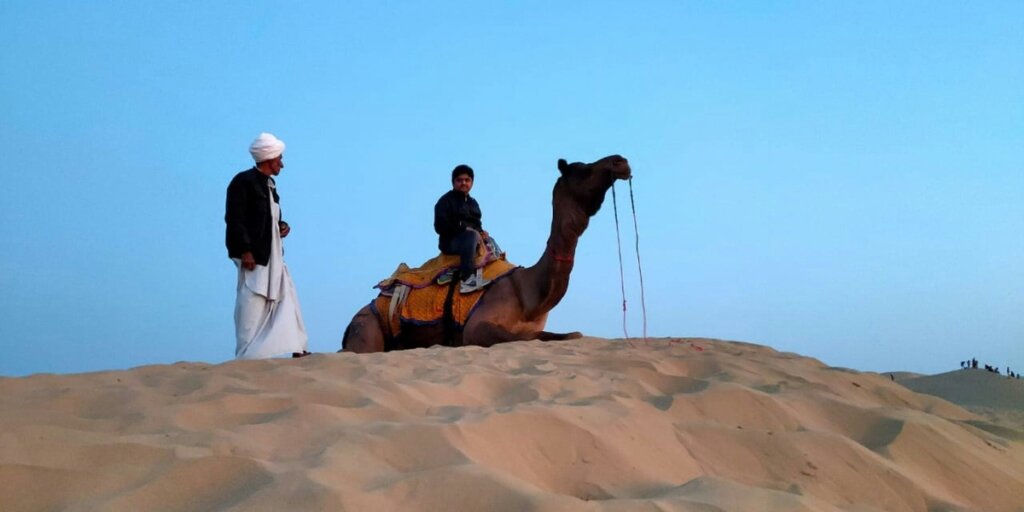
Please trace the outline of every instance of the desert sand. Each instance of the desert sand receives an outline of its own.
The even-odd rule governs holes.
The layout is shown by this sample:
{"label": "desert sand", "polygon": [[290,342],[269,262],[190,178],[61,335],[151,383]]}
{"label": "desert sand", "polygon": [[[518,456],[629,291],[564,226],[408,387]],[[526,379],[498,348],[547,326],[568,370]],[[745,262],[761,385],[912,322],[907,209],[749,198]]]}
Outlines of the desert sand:
{"label": "desert sand", "polygon": [[[813,359],[752,344],[701,339],[612,340],[585,338],[569,342],[515,342],[488,348],[433,348],[383,354],[319,354],[296,360],[237,361],[219,365],[182,363],[95,373],[0,379],[0,510],[199,511],[203,510],[492,511],[1024,511],[1024,426],[1012,418],[1024,395],[1024,384],[981,371],[892,381],[888,375],[833,368]],[[1002,415],[998,423],[937,396],[911,391],[903,383],[977,398],[978,406]],[[997,387],[1000,397],[983,397]]]}

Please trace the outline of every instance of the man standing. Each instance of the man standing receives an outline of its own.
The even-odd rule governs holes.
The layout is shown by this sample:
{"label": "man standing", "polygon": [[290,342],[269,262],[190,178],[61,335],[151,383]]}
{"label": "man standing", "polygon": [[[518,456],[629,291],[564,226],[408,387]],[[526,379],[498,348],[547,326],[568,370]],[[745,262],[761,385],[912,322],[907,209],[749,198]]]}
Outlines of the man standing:
{"label": "man standing", "polygon": [[469,293],[483,288],[487,283],[476,269],[474,263],[477,245],[489,235],[483,230],[481,222],[482,214],[477,201],[469,195],[474,181],[474,170],[465,164],[454,167],[451,178],[453,189],[442,196],[437,202],[434,209],[434,227],[439,237],[439,248],[443,254],[460,255],[459,273],[461,277],[460,293]]}
{"label": "man standing", "polygon": [[290,233],[290,226],[281,219],[279,199],[274,179],[284,167],[283,161],[284,143],[270,133],[262,133],[252,142],[249,151],[257,165],[239,173],[232,180],[227,189],[225,221],[228,256],[235,262],[238,272],[236,305],[234,315],[236,330],[236,359],[255,359],[272,357],[291,352],[294,358],[310,354],[306,350],[308,338],[304,326],[294,285],[283,259],[282,239]]}

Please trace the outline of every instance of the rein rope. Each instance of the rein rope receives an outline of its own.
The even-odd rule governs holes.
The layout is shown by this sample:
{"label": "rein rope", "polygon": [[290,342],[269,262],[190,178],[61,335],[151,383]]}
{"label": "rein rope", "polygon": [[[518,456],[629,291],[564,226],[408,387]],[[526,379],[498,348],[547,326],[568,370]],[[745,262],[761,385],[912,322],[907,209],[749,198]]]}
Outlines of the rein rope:
{"label": "rein rope", "polygon": [[[646,342],[647,336],[647,323],[644,284],[639,246],[639,236],[634,196],[632,186],[632,178],[628,178],[631,207],[633,218],[635,238],[635,246],[639,276],[643,325],[643,337]],[[627,327],[627,302],[625,293],[624,274],[624,267],[622,257],[622,248],[617,206],[617,198],[614,183],[612,189],[614,216],[615,216],[616,236],[618,248],[618,254],[620,269],[620,286],[622,294],[623,330],[625,336],[628,341],[629,338]]]}
{"label": "rein rope", "polygon": [[630,339],[627,328],[627,302],[625,293],[624,278],[624,269],[622,257],[622,248],[617,208],[616,190],[613,182],[612,191],[615,222],[619,264],[620,268],[620,284],[622,296],[623,328],[624,335],[627,340]]}

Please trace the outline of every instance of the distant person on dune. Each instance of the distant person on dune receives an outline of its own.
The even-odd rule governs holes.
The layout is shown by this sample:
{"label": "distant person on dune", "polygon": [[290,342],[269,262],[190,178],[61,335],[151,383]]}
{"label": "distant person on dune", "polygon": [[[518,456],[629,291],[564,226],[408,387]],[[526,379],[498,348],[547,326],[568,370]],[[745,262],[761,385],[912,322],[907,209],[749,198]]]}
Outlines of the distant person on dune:
{"label": "distant person on dune", "polygon": [[227,253],[237,267],[236,303],[234,316],[236,331],[236,359],[267,358],[289,353],[294,357],[308,355],[306,334],[295,287],[283,258],[282,239],[290,234],[290,226],[282,220],[278,194],[273,176],[277,176],[284,167],[283,161],[284,143],[270,133],[261,133],[248,148],[256,166],[235,175],[227,189],[225,221]]}

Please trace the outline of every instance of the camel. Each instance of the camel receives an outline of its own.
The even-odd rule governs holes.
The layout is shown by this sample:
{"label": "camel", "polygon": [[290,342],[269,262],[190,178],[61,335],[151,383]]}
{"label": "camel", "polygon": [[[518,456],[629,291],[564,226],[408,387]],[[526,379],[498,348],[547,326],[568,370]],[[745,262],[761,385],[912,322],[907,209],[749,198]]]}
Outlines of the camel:
{"label": "camel", "polygon": [[[545,251],[533,266],[517,269],[511,274],[491,284],[462,330],[461,344],[488,347],[498,343],[536,339],[545,341],[582,338],[582,333],[552,333],[544,330],[548,314],[566,295],[578,240],[588,226],[590,218],[598,212],[608,191],[617,179],[625,180],[632,176],[628,160],[618,155],[612,155],[590,163],[558,161],[559,176],[553,190],[553,215],[550,234]],[[341,351],[363,353],[424,347],[445,343],[446,337],[443,324],[404,327],[397,338],[387,340],[379,318],[368,305],[358,311],[344,332]]]}

